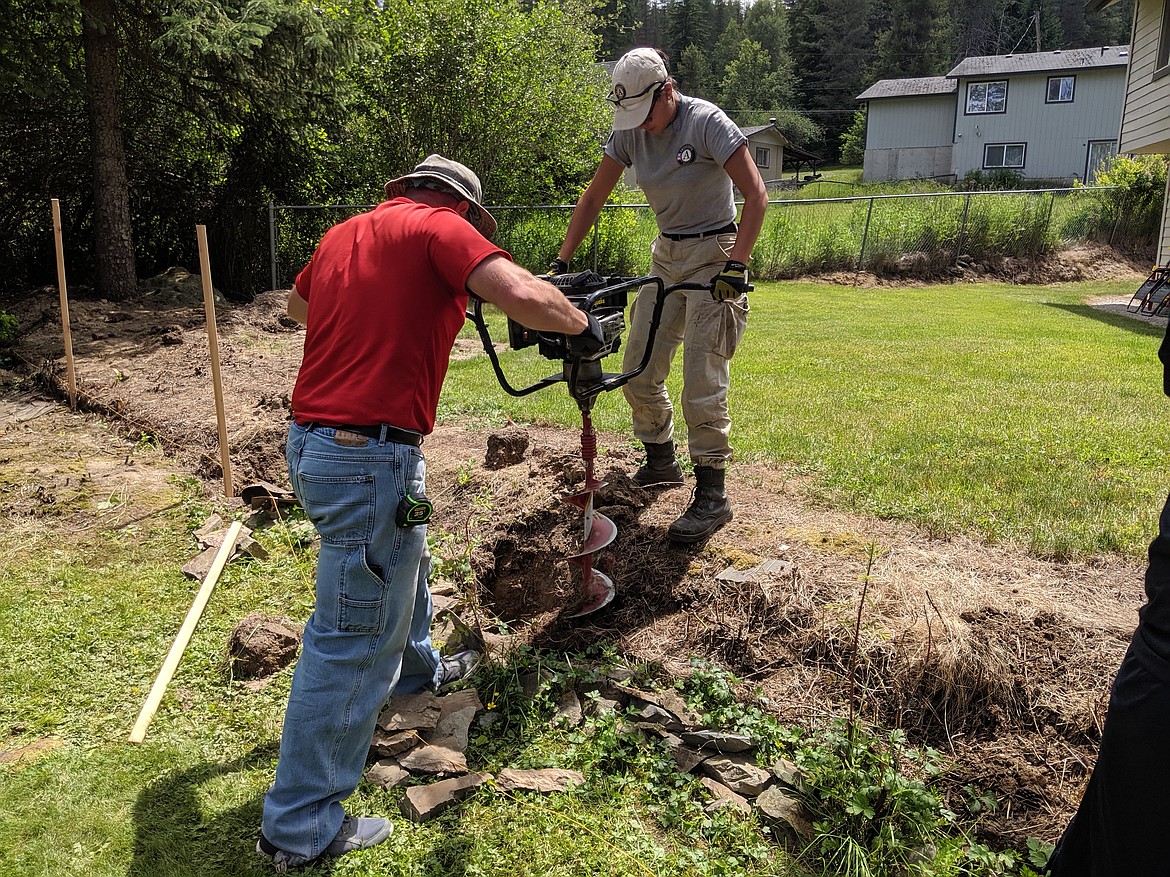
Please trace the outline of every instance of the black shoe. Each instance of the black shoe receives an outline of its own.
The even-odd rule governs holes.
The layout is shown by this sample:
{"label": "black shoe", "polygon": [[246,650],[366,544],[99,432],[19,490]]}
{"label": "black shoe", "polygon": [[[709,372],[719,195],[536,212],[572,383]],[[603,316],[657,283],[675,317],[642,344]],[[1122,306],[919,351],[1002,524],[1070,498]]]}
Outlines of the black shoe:
{"label": "black shoe", "polygon": [[256,851],[271,858],[275,870],[280,873],[301,869],[324,858],[337,858],[354,851],[366,849],[382,843],[392,835],[393,825],[386,819],[378,817],[355,817],[346,815],[336,836],[317,859],[309,859],[283,851],[271,843],[262,835],[257,843]]}
{"label": "black shoe", "polygon": [[685,513],[668,527],[668,537],[675,542],[694,543],[705,539],[733,518],[732,509],[724,489],[725,470],[708,467],[695,467],[697,485],[692,497],[692,501]]}
{"label": "black shoe", "polygon": [[447,656],[442,656],[440,660],[441,669],[437,686],[437,692],[442,693],[455,684],[473,675],[478,668],[481,660],[481,654],[474,650],[466,650]]}
{"label": "black shoe", "polygon": [[660,486],[677,486],[683,483],[684,477],[682,469],[675,457],[675,446],[672,441],[662,443],[643,443],[646,450],[646,459],[642,466],[632,475],[632,480],[641,487]]}

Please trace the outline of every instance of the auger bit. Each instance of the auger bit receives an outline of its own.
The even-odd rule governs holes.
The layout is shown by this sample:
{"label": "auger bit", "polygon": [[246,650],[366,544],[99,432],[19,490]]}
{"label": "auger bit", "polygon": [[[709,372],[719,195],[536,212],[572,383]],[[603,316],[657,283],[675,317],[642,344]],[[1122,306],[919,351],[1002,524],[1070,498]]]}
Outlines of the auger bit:
{"label": "auger bit", "polygon": [[[591,271],[545,278],[559,287],[576,306],[595,315],[603,327],[606,343],[600,351],[584,357],[571,352],[565,335],[534,332],[509,319],[509,346],[514,349],[535,345],[544,358],[562,361],[562,370],[521,389],[512,386],[504,375],[483,314],[482,301],[472,298],[467,315],[476,326],[501,387],[516,398],[563,381],[582,414],[581,451],[585,469],[585,482],[579,491],[563,496],[563,500],[583,510],[581,549],[567,560],[580,570],[577,600],[567,618],[576,619],[591,615],[611,604],[617,591],[611,578],[594,566],[595,554],[613,542],[617,535],[615,522],[595,510],[595,493],[607,483],[597,480],[595,472],[596,436],[590,414],[599,394],[616,389],[643,372],[649,362],[667,291],[659,277],[602,277]],[[629,292],[651,284],[657,288],[646,348],[640,362],[633,370],[623,373],[605,373],[601,365],[604,357],[619,351]]]}

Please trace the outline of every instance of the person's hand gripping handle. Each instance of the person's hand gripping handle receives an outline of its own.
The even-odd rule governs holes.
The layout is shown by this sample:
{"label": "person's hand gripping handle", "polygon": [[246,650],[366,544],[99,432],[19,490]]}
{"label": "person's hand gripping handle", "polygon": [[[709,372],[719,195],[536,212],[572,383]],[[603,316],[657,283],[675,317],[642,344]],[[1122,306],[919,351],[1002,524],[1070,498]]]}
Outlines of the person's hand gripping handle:
{"label": "person's hand gripping handle", "polygon": [[748,291],[748,272],[745,264],[735,260],[728,260],[721,272],[712,279],[712,295],[713,299],[720,302],[737,298]]}

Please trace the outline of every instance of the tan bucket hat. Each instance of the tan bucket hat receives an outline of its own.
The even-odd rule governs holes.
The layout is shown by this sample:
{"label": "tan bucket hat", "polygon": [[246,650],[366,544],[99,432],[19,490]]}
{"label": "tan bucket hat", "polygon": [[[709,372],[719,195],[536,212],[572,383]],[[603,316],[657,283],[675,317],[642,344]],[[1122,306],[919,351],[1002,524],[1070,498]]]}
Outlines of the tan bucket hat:
{"label": "tan bucket hat", "polygon": [[412,183],[423,182],[437,183],[471,204],[472,208],[467,217],[469,222],[486,238],[490,240],[496,232],[497,224],[493,217],[482,205],[482,187],[478,176],[464,165],[433,153],[415,167],[411,173],[387,182],[384,188],[386,199],[401,197]]}

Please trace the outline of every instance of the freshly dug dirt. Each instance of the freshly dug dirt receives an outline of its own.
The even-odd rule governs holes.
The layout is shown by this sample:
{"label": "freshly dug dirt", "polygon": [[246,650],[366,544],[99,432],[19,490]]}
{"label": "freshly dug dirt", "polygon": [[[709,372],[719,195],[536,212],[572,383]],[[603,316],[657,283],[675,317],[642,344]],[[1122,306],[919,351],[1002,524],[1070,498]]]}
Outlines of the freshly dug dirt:
{"label": "freshly dug dirt", "polygon": [[[1001,806],[983,825],[990,840],[1019,847],[1029,835],[1053,842],[1075,807],[1096,751],[1110,682],[1124,652],[1142,600],[1142,563],[1110,555],[1061,564],[963,538],[937,539],[913,527],[818,507],[793,473],[757,465],[734,465],[727,478],[736,518],[704,545],[682,548],[666,540],[666,527],[688,504],[689,489],[640,490],[628,478],[639,457],[628,436],[601,435],[596,472],[608,483],[595,497],[599,511],[617,522],[618,539],[598,555],[597,565],[617,583],[618,598],[605,612],[576,621],[565,618],[577,590],[567,558],[580,543],[580,513],[561,499],[583,483],[578,431],[541,427],[492,429],[446,421],[423,444],[436,525],[468,553],[478,588],[467,599],[490,643],[504,634],[546,648],[575,649],[606,640],[633,658],[685,675],[692,655],[720,662],[744,681],[744,695],[763,694],[782,721],[816,726],[849,713],[851,700],[862,720],[906,729],[912,740],[931,744],[953,758],[946,778],[960,807],[966,784],[995,793]],[[130,304],[81,299],[70,303],[76,368],[84,408],[109,416],[126,437],[154,434],[179,465],[221,490],[216,419],[202,301],[175,285]],[[271,291],[246,306],[219,306],[218,335],[231,460],[236,489],[258,479],[286,486],[283,447],[303,333],[284,316],[285,291]],[[32,518],[68,481],[61,473],[74,463],[67,441],[36,441],[39,418],[0,425],[0,463],[25,467],[20,488],[0,480],[0,504],[7,519]],[[58,400],[64,376],[62,339],[54,289],[10,306],[25,333],[16,350],[40,378],[0,381],[0,412],[16,410],[32,386],[51,387]],[[91,419],[46,415],[45,428],[85,430],[76,447],[123,441]]]}

